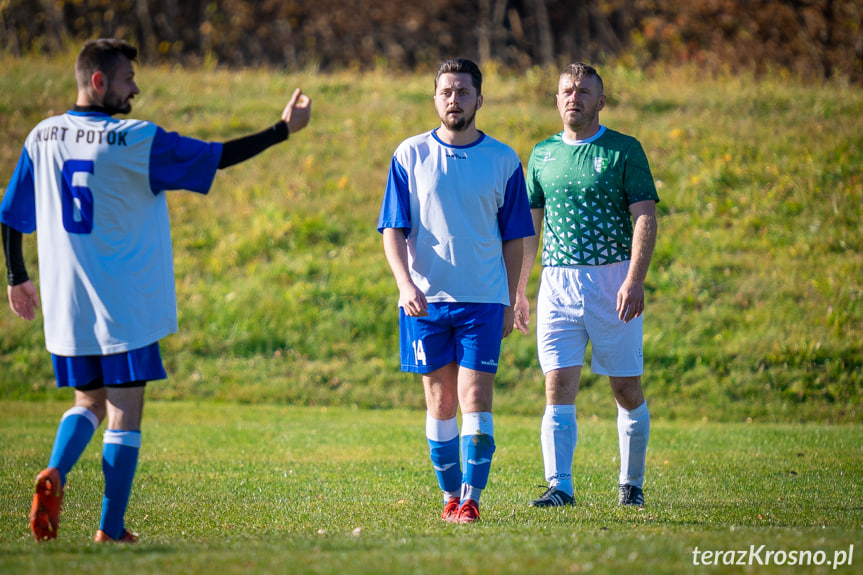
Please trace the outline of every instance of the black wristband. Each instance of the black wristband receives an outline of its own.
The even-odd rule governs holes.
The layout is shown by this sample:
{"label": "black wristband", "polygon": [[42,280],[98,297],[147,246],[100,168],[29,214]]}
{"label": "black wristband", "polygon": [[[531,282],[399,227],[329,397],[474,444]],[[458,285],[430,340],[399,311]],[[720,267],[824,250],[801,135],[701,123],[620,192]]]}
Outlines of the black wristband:
{"label": "black wristband", "polygon": [[2,224],[2,235],[7,271],[7,277],[10,287],[27,282],[29,278],[23,258],[22,239],[23,234],[19,231],[5,224]]}

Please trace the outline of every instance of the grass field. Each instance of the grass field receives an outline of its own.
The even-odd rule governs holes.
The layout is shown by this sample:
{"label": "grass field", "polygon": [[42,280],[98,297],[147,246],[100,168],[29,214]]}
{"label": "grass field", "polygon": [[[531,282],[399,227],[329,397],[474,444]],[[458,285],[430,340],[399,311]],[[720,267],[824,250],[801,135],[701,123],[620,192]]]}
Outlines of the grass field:
{"label": "grass field", "polygon": [[[377,72],[330,74],[141,67],[134,115],[202,139],[225,140],[261,129],[275,121],[292,89],[301,85],[315,100],[312,125],[289,142],[218,176],[210,197],[170,193],[181,331],[161,342],[170,379],[149,385],[141,461],[127,521],[143,540],[131,549],[90,545],[98,520],[101,480],[98,436],[71,475],[60,540],[43,546],[31,541],[27,525],[32,477],[45,465],[68,394],[55,390],[40,319],[25,324],[3,307],[0,320],[0,573],[250,573],[682,573],[789,573],[790,566],[759,565],[766,551],[824,553],[802,572],[863,573],[863,137],[863,91],[840,80],[825,84],[787,77],[704,76],[691,69],[661,70],[650,76],[621,66],[602,69],[610,101],[601,121],[642,140],[660,189],[660,234],[648,282],[644,380],[653,420],[644,511],[616,507],[616,411],[606,382],[586,370],[578,402],[577,507],[548,513],[526,507],[543,482],[538,437],[543,394],[533,335],[505,341],[495,395],[497,449],[480,525],[445,526],[423,435],[422,393],[415,378],[398,372],[396,291],[374,226],[392,152],[403,138],[434,127],[431,73],[411,75]],[[74,98],[73,57],[14,59],[0,54],[0,188],[12,172],[27,133],[42,117],[67,110]],[[561,128],[553,104],[554,72],[535,70],[517,77],[488,66],[478,127],[516,148],[525,165],[533,144]],[[695,551],[759,549],[765,549],[749,566],[693,565]],[[24,240],[30,274],[38,280],[34,239]],[[853,564],[830,564],[854,544]],[[537,290],[538,265],[529,292]]]}
{"label": "grass field", "polygon": [[0,411],[0,573],[102,572],[167,573],[462,573],[683,573],[789,572],[789,566],[755,565],[751,568],[693,565],[693,550],[704,550],[738,551],[765,546],[758,557],[764,562],[765,552],[823,551],[825,561],[855,545],[850,566],[807,566],[803,573],[863,573],[863,431],[857,426],[657,422],[652,429],[644,510],[616,507],[617,437],[613,419],[582,418],[576,461],[577,506],[553,511],[528,508],[527,501],[541,493],[542,467],[538,444],[539,419],[515,415],[496,417],[496,451],[490,483],[482,498],[482,522],[468,526],[445,525],[438,517],[442,503],[428,459],[422,414],[416,411],[315,408],[158,401],[147,406],[144,444],[126,524],[143,536],[135,548],[104,547],[89,543],[98,525],[101,496],[100,441],[94,441],[70,476],[59,540],[41,545],[32,540],[27,524],[32,477],[44,466],[62,404],[39,402],[1,402]]}

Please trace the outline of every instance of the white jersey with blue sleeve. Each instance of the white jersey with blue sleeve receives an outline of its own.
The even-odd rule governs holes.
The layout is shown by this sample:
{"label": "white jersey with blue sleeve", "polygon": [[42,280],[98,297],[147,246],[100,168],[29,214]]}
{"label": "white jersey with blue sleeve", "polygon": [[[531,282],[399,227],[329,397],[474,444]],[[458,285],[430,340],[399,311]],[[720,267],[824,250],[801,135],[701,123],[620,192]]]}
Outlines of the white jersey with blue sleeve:
{"label": "white jersey with blue sleeve", "polygon": [[407,237],[409,267],[412,279],[430,302],[494,303],[510,305],[507,277],[501,242],[533,235],[534,231],[527,198],[523,168],[517,154],[508,146],[484,134],[475,142],[467,146],[450,146],[439,140],[433,130],[410,138],[401,143],[394,154],[378,223],[378,231],[388,228],[404,229]]}
{"label": "white jersey with blue sleeve", "polygon": [[169,215],[165,190],[184,189],[206,194],[211,187],[221,156],[222,144],[205,142],[169,133],[149,122],[131,119],[116,119],[102,113],[72,111],[42,121],[29,135],[18,164],[0,205],[0,221],[22,232],[30,233],[38,229],[39,272],[46,346],[51,353],[63,356],[106,355],[142,348],[177,330],[177,314]]}

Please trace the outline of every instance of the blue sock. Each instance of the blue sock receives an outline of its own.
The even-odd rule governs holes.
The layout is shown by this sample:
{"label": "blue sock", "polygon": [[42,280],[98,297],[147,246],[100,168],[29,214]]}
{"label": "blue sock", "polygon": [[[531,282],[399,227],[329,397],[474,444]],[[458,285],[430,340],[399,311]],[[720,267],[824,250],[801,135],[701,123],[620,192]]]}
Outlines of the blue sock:
{"label": "blue sock", "polygon": [[141,431],[125,431],[107,430],[104,435],[103,456],[103,472],[105,480],[105,488],[100,529],[116,540],[121,538],[125,529],[124,518],[136,469],[141,440]]}
{"label": "blue sock", "polygon": [[62,484],[66,485],[66,476],[78,460],[87,446],[99,424],[98,418],[92,412],[85,408],[76,406],[65,412],[58,427],[48,467],[56,468],[59,472]]}
{"label": "blue sock", "polygon": [[430,450],[430,455],[440,488],[446,493],[456,493],[461,489],[462,474],[459,459],[459,446],[458,427],[456,417],[449,420],[437,420],[427,413],[426,434]]}
{"label": "blue sock", "polygon": [[461,446],[465,467],[463,483],[479,490],[484,489],[487,483],[492,458],[495,448],[493,433],[493,418],[491,412],[475,412],[463,414]]}

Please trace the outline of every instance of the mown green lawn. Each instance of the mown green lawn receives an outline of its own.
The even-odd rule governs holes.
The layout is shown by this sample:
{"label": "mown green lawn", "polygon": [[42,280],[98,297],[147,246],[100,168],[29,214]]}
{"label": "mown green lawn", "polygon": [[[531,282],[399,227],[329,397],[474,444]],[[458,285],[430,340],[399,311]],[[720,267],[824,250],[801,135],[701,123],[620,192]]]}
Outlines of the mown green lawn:
{"label": "mown green lawn", "polygon": [[[496,451],[490,483],[481,500],[482,521],[476,525],[452,526],[438,519],[442,502],[427,454],[422,411],[376,410],[154,401],[147,406],[139,469],[126,523],[142,537],[136,547],[98,546],[90,542],[98,526],[101,498],[100,431],[70,476],[59,540],[40,544],[31,539],[27,522],[33,477],[45,465],[64,403],[3,401],[0,412],[0,573],[80,572],[193,573],[438,573],[448,570],[470,573],[671,573],[788,572],[789,566],[758,565],[768,552],[809,552],[812,560],[841,558],[854,545],[853,563],[838,567],[837,573],[861,573],[863,541],[863,431],[857,425],[798,425],[655,421],[651,433],[644,510],[618,508],[616,504],[617,434],[613,419],[582,417],[576,460],[577,506],[559,511],[528,508],[527,501],[541,493],[542,465],[538,441],[539,417],[504,415],[496,417]],[[704,551],[748,552],[763,545],[752,568],[693,565],[695,550],[702,564]],[[832,572],[827,564],[807,566],[804,572]]]}

